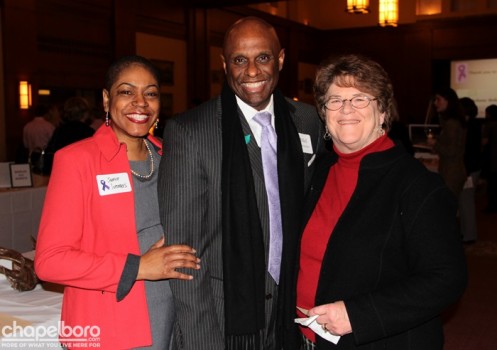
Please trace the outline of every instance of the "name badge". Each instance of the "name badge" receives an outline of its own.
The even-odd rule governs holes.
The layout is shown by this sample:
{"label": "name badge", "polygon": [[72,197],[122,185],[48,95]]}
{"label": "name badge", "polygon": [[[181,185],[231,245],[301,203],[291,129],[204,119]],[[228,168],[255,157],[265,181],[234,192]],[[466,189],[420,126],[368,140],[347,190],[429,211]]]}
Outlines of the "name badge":
{"label": "name badge", "polygon": [[311,138],[309,134],[305,134],[299,133],[299,135],[302,147],[303,152],[307,154],[313,154],[313,150],[312,145]]}
{"label": "name badge", "polygon": [[96,178],[98,188],[100,196],[110,195],[127,192],[131,192],[132,188],[131,187],[130,181],[127,173],[114,173],[116,174],[111,174],[97,175]]}

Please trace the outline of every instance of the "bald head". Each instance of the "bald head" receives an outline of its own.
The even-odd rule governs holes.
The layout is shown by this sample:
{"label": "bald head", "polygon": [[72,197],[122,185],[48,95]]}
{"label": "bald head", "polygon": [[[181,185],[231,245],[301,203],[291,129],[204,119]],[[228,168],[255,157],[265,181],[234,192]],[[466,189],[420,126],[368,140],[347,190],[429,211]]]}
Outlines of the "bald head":
{"label": "bald head", "polygon": [[279,71],[283,68],[284,58],[284,51],[281,47],[275,28],[262,19],[255,17],[246,17],[237,21],[228,29],[224,40],[222,60],[228,84],[239,98],[249,105],[258,110],[264,109],[267,105],[279,79]]}
{"label": "bald head", "polygon": [[230,45],[234,37],[243,37],[247,31],[252,32],[257,32],[267,37],[267,39],[272,41],[275,46],[275,50],[278,51],[282,48],[281,47],[277,34],[273,26],[264,20],[258,17],[249,16],[240,19],[231,25],[226,32],[224,37],[223,48],[223,54],[227,54],[225,52],[226,48]]}

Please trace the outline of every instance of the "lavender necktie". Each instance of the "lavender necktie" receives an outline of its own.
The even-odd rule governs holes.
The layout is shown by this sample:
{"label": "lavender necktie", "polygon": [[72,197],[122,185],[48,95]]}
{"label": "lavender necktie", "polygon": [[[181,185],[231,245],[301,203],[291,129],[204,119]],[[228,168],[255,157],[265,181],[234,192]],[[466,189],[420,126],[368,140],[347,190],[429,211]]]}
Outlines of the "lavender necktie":
{"label": "lavender necktie", "polygon": [[282,247],[282,239],[281,208],[280,204],[277,163],[277,136],[274,129],[271,124],[271,114],[268,112],[258,112],[254,117],[254,121],[261,125],[262,129],[261,138],[261,149],[264,177],[269,209],[270,229],[270,238],[268,264],[268,270],[271,275],[278,285],[279,281]]}

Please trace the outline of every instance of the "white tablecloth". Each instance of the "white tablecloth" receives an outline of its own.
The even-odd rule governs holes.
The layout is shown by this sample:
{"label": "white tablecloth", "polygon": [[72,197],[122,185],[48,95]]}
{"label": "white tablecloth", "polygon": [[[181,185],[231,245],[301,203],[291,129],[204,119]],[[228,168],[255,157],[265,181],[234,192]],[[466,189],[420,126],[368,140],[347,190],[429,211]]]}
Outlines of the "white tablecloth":
{"label": "white tablecloth", "polygon": [[[21,327],[16,327],[16,331],[12,333],[14,322],[6,325],[0,326],[0,349],[9,348],[61,349],[58,340],[58,325],[60,318],[60,313],[63,293],[45,290],[39,283],[34,290],[25,292],[19,292],[11,288],[4,275],[0,273],[0,313],[4,320],[6,315],[11,316],[26,322],[27,326]],[[46,334],[50,332],[56,334]]]}
{"label": "white tablecloth", "polygon": [[12,189],[6,190],[2,189],[0,192],[0,246],[13,249],[19,251],[29,251],[34,248],[31,237],[37,238],[39,226],[46,190],[46,186],[42,187],[36,187],[21,189]]}

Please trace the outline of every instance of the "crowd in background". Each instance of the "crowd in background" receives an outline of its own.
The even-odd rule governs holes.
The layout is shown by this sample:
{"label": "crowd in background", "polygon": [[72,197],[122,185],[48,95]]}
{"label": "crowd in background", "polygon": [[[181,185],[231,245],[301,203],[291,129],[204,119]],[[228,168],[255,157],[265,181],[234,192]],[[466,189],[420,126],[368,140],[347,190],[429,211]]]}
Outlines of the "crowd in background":
{"label": "crowd in background", "polygon": [[96,129],[103,124],[104,113],[100,108],[91,105],[85,97],[75,96],[67,99],[60,105],[55,103],[51,104],[40,103],[33,108],[33,119],[26,124],[23,130],[23,145],[20,145],[16,162],[30,162],[33,168],[33,172],[44,175],[50,175],[54,153],[65,146],[93,135]]}
{"label": "crowd in background", "polygon": [[431,102],[428,119],[432,123],[439,124],[441,130],[432,149],[439,157],[438,171],[454,194],[459,200],[459,219],[462,238],[465,243],[474,243],[477,239],[477,231],[475,199],[476,191],[485,191],[487,204],[484,210],[487,214],[497,212],[497,192],[496,188],[497,150],[496,113],[497,105],[490,105],[485,108],[485,118],[477,118],[478,108],[474,100],[468,97],[459,97],[452,88],[440,88],[435,91],[434,98]]}
{"label": "crowd in background", "polygon": [[[474,220],[474,191],[483,186],[487,196],[487,205],[484,211],[490,213],[497,212],[497,125],[497,105],[489,105],[485,110],[485,118],[478,118],[478,107],[470,97],[459,97],[452,88],[440,88],[435,91],[428,118],[430,124],[440,124],[442,132],[432,150],[440,157],[438,170],[450,188],[461,201],[461,229],[465,241],[472,242],[476,240],[476,224]],[[67,99],[61,104],[40,103],[32,109],[32,118],[23,128],[23,142],[17,153],[16,162],[31,162],[34,172],[49,176],[53,154],[64,146],[91,136],[104,123],[104,113],[100,107],[91,105],[84,97],[75,96]],[[390,137],[402,143],[408,152],[414,155],[415,150],[409,136],[407,125],[398,115],[394,115],[388,132]],[[328,142],[328,149],[332,144]]]}

